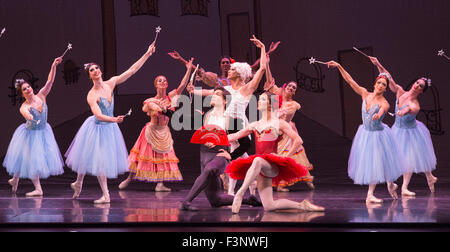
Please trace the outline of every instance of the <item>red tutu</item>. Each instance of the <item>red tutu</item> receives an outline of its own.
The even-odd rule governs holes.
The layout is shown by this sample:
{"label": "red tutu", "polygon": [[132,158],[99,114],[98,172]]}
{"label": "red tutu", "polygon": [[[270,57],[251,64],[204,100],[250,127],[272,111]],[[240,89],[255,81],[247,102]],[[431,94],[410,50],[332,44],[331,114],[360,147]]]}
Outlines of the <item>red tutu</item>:
{"label": "red tutu", "polygon": [[289,186],[301,181],[311,182],[312,180],[310,176],[308,176],[308,168],[297,163],[294,159],[286,157],[282,157],[274,154],[259,154],[244,158],[239,158],[231,162],[227,167],[225,171],[232,179],[239,180],[243,180],[246,175],[248,170],[252,164],[254,159],[258,157],[262,158],[270,163],[279,166],[279,173],[276,177],[272,178],[272,184],[274,187],[279,186]]}

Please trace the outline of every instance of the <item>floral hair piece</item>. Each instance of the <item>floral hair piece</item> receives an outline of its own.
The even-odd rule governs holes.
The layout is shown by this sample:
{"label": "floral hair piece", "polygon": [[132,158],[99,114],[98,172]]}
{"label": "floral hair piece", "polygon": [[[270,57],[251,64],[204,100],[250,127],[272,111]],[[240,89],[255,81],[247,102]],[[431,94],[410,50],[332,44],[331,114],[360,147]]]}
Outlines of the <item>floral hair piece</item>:
{"label": "floral hair piece", "polygon": [[15,82],[15,88],[17,89],[19,85],[23,84],[24,82],[25,84],[25,80],[23,79],[16,79]]}

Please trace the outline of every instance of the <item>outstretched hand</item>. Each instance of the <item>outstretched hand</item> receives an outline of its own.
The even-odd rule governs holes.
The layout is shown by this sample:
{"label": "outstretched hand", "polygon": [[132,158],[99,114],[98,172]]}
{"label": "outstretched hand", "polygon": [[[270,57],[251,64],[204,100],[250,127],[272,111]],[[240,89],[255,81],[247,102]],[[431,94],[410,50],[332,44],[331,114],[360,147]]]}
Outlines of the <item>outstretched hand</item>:
{"label": "outstretched hand", "polygon": [[340,65],[340,64],[334,61],[331,61],[327,62],[328,69],[329,68],[333,68],[341,66]]}
{"label": "outstretched hand", "polygon": [[379,60],[375,57],[369,56],[369,58],[374,65],[379,65],[380,64]]}
{"label": "outstretched hand", "polygon": [[61,58],[63,57],[59,57],[55,59],[52,65],[56,67],[57,66],[61,63],[63,59]]}
{"label": "outstretched hand", "polygon": [[174,50],[173,52],[169,52],[168,55],[170,55],[173,59],[177,60],[181,60],[182,58],[180,54],[176,51]]}
{"label": "outstretched hand", "polygon": [[255,37],[255,35],[253,35],[253,36],[250,40],[259,48],[264,48],[265,46],[262,42]]}
{"label": "outstretched hand", "polygon": [[272,42],[269,48],[268,54],[269,52],[269,54],[276,50],[281,42],[279,41],[277,42]]}
{"label": "outstretched hand", "polygon": [[153,42],[149,47],[147,53],[149,53],[151,55],[156,51],[155,42]]}

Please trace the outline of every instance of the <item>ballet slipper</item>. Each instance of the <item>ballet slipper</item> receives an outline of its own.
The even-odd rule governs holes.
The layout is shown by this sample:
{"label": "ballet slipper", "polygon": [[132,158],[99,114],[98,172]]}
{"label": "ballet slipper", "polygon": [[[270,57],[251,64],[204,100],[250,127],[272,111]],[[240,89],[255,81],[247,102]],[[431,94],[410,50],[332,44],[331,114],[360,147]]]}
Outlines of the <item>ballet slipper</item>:
{"label": "ballet slipper", "polygon": [[303,200],[303,201],[299,203],[299,209],[304,211],[311,212],[324,212],[326,208],[318,206],[313,204],[309,201],[307,200]]}
{"label": "ballet slipper", "polygon": [[43,194],[42,190],[34,190],[34,191],[27,193],[26,192],[26,197],[36,197],[43,196]]}
{"label": "ballet slipper", "polygon": [[156,188],[155,186],[155,191],[158,192],[171,192],[171,189],[166,187],[162,184],[157,184]]}
{"label": "ballet slipper", "polygon": [[12,189],[12,193],[16,194],[15,193],[17,192],[18,184],[18,180],[13,178],[9,180],[8,179],[8,183],[11,185]]}
{"label": "ballet slipper", "polygon": [[279,186],[277,188],[277,192],[289,192],[290,190],[286,188]]}
{"label": "ballet slipper", "polygon": [[239,213],[243,198],[244,197],[240,196],[236,195],[234,198],[232,206],[232,213],[235,214]]}
{"label": "ballet slipper", "polygon": [[122,190],[126,188],[131,182],[131,178],[128,177],[128,178],[124,180],[124,181],[119,184],[119,189]]}
{"label": "ballet slipper", "polygon": [[416,196],[416,193],[412,192],[407,189],[402,189],[402,196],[411,197],[412,197]]}
{"label": "ballet slipper", "polygon": [[104,195],[99,199],[94,201],[94,204],[106,204],[110,203],[110,199],[109,195]]}
{"label": "ballet slipper", "polygon": [[394,200],[397,200],[398,199],[397,188],[398,190],[398,185],[394,183],[388,185],[388,189],[389,193]]}
{"label": "ballet slipper", "polygon": [[434,186],[438,179],[436,177],[432,177],[432,179],[427,181],[428,183],[428,185],[432,194],[433,193],[435,192],[435,188]]}
{"label": "ballet slipper", "polygon": [[383,203],[383,200],[381,199],[379,199],[373,196],[368,196],[366,199],[366,204],[379,204]]}
{"label": "ballet slipper", "polygon": [[74,192],[72,199],[77,199],[79,196],[81,192],[82,186],[77,184],[76,182],[75,182],[71,184],[71,188],[75,191]]}

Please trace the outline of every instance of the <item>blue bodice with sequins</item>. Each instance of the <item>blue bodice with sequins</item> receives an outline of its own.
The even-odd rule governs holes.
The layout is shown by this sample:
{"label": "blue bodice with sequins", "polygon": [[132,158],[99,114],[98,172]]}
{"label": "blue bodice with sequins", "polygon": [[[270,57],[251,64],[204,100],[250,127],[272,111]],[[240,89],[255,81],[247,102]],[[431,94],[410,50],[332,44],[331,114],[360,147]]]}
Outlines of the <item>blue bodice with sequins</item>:
{"label": "blue bodice with sequins", "polygon": [[377,104],[373,106],[367,110],[367,107],[365,99],[362,104],[362,117],[364,128],[369,131],[380,131],[384,129],[383,124],[382,126],[382,121],[385,115],[383,114],[379,120],[372,120],[372,117],[379,112],[380,108],[379,104]]}
{"label": "blue bodice with sequins", "polygon": [[[102,114],[108,116],[113,117],[114,115],[114,96],[113,96],[110,104],[106,98],[102,97],[100,97],[98,104],[101,110]],[[109,122],[107,122],[99,121],[96,117],[96,124],[109,124]]]}
{"label": "blue bodice with sequins", "polygon": [[29,130],[35,130],[44,129],[47,123],[47,121],[48,109],[46,104],[44,101],[42,109],[42,112],[35,108],[31,107],[29,111],[33,117],[33,120],[27,120],[26,123],[26,128]]}
{"label": "blue bodice with sequins", "polygon": [[398,108],[398,101],[396,101],[396,106],[395,111],[396,115],[395,122],[395,126],[399,128],[403,128],[406,129],[410,128],[414,128],[417,126],[416,121],[416,114],[411,114],[409,113],[402,116],[399,116],[397,113],[401,110],[408,106],[409,105],[406,105],[400,108]]}

